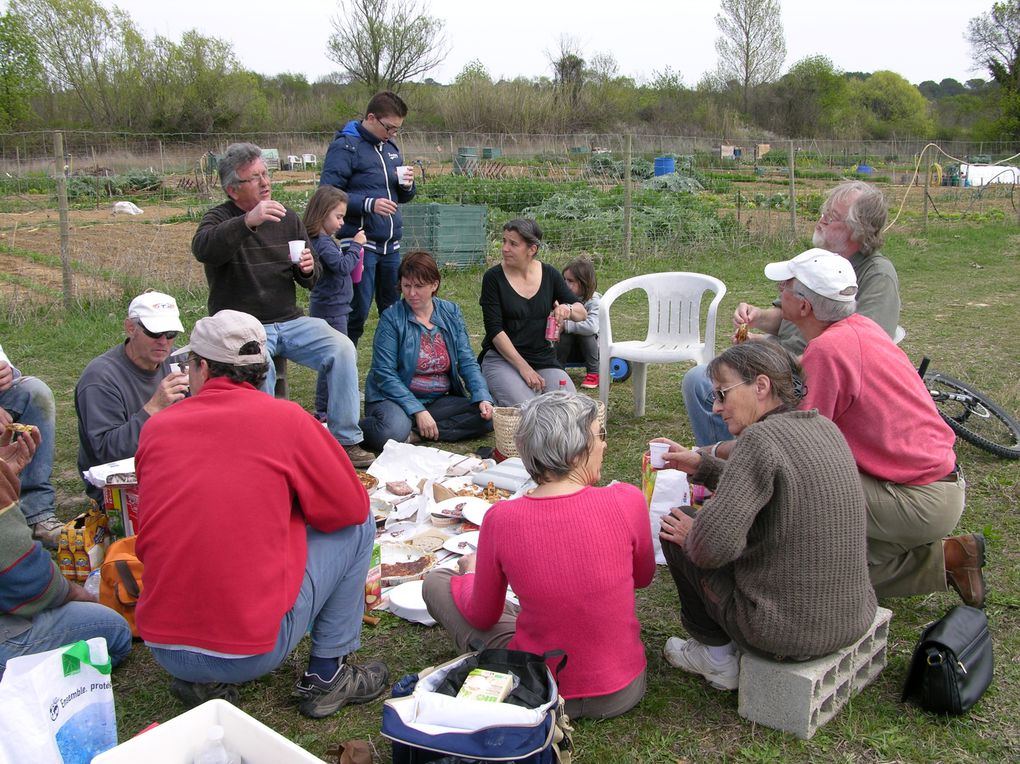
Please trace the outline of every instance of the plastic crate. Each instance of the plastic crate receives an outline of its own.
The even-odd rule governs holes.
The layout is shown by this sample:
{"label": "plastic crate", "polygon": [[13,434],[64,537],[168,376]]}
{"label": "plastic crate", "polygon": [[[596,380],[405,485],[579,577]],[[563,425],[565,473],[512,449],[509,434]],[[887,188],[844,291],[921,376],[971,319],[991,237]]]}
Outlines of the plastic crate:
{"label": "plastic crate", "polygon": [[270,728],[224,700],[212,700],[136,736],[93,758],[92,764],[136,764],[140,762],[159,762],[163,764],[192,764],[206,738],[210,727],[218,724],[224,728],[224,745],[232,751],[241,755],[247,764],[263,762],[277,764],[325,764],[322,760],[314,756]]}
{"label": "plastic crate", "polygon": [[486,227],[487,209],[484,205],[462,205],[431,203],[420,204],[401,205],[401,212],[403,223],[402,250],[406,252],[412,249],[425,249],[433,255],[441,268],[461,268],[484,264],[487,247]]}

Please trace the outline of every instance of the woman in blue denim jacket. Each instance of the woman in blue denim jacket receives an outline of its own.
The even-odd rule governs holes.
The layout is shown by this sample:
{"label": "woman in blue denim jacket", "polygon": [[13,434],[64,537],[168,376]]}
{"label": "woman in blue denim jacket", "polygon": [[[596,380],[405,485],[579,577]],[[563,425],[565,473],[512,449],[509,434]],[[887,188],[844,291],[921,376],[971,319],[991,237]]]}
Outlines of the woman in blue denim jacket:
{"label": "woman in blue denim jacket", "polygon": [[442,280],[433,256],[423,251],[412,251],[399,265],[398,276],[402,299],[386,310],[381,317],[373,340],[373,356],[365,387],[365,416],[361,421],[365,447],[378,453],[390,438],[399,442],[452,441],[480,437],[492,431],[492,398],[471,347],[461,311],[457,304],[434,297]]}

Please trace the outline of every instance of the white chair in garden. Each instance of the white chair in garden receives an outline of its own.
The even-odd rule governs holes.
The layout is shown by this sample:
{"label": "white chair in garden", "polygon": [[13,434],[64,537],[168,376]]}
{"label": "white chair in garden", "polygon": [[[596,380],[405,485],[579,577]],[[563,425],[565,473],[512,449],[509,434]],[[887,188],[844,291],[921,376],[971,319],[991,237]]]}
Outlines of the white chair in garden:
{"label": "white chair in garden", "polygon": [[318,165],[317,155],[309,153],[304,153],[302,156],[303,166],[304,164],[305,169],[312,168],[316,168]]}
{"label": "white chair in garden", "polygon": [[[724,283],[713,276],[687,272],[666,272],[632,277],[610,287],[601,299],[599,338],[600,365],[599,390],[601,402],[608,405],[611,358],[625,359],[633,368],[632,381],[636,416],[644,416],[647,373],[647,364],[689,361],[705,364],[715,356],[715,333],[718,307],[726,291]],[[614,341],[612,311],[613,303],[624,294],[638,288],[647,294],[649,314],[647,336],[643,341]],[[703,329],[701,323],[702,305],[707,292],[714,295],[708,305]]]}

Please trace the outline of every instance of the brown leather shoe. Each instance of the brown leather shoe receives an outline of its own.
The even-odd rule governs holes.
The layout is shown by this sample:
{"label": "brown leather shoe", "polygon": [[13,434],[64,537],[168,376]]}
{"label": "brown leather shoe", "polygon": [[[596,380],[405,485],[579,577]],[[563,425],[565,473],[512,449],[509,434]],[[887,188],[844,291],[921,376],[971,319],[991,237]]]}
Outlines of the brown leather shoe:
{"label": "brown leather shoe", "polygon": [[342,445],[350,460],[353,466],[357,468],[367,468],[373,463],[376,457],[373,453],[362,448],[355,443],[350,445]]}
{"label": "brown leather shoe", "polygon": [[985,541],[981,532],[947,538],[943,540],[944,549],[954,544],[964,559],[963,563],[951,567],[947,561],[946,568],[947,583],[959,594],[964,604],[978,608],[985,607],[986,587],[982,570],[985,563]]}

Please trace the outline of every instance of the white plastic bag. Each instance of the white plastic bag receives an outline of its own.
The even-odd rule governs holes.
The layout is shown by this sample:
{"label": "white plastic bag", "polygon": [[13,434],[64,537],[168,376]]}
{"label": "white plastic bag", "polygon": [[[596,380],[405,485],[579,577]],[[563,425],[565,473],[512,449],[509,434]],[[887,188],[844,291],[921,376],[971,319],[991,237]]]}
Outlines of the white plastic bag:
{"label": "white plastic bag", "polygon": [[111,664],[105,639],[98,637],[42,653],[14,658],[8,661],[0,686],[0,764],[30,762],[34,764],[89,764],[94,756],[117,745],[117,737],[111,677]]}
{"label": "white plastic bag", "polygon": [[689,505],[691,501],[690,489],[686,473],[673,469],[663,469],[654,471],[652,480],[651,495],[649,502],[649,513],[652,536],[653,548],[657,564],[665,565],[666,561],[662,551],[659,536],[661,521],[664,516],[668,515],[671,508],[679,506]]}

